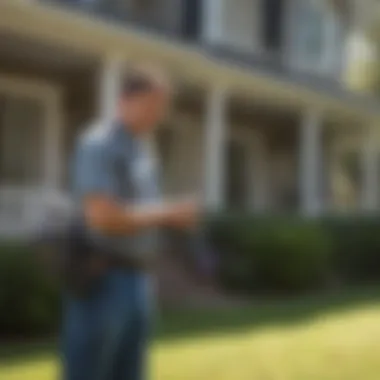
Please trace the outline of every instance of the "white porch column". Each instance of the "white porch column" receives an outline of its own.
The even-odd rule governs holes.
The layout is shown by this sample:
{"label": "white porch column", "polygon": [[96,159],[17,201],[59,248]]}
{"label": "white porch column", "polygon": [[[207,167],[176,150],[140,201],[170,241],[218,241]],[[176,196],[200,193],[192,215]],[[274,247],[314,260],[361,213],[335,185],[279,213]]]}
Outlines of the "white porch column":
{"label": "white porch column", "polygon": [[322,207],[321,196],[321,156],[322,152],[321,147],[321,139],[322,127],[321,114],[316,110],[307,110],[303,116],[300,127],[300,153],[299,157],[300,177],[299,179],[301,211],[307,215],[314,216],[320,212]]}
{"label": "white porch column", "polygon": [[202,31],[203,39],[205,42],[212,43],[220,42],[222,38],[223,32],[224,8],[225,7],[224,2],[226,0],[205,0],[203,3],[203,8]]}
{"label": "white porch column", "polygon": [[377,141],[377,129],[375,124],[371,124],[366,128],[363,140],[362,149],[362,171],[363,175],[362,180],[362,192],[361,199],[362,209],[365,211],[372,211],[376,210],[378,206],[379,178],[379,173],[378,158],[379,160]]}
{"label": "white porch column", "polygon": [[98,84],[99,86],[98,92],[99,100],[98,104],[99,110],[99,118],[106,126],[115,116],[116,108],[123,74],[125,63],[123,59],[117,55],[111,55],[106,58],[100,71]]}
{"label": "white porch column", "polygon": [[225,186],[224,182],[225,166],[225,141],[227,125],[226,124],[226,113],[227,93],[225,87],[215,87],[210,92],[207,100],[205,130],[205,169],[204,173],[205,199],[206,207],[214,210],[223,207]]}

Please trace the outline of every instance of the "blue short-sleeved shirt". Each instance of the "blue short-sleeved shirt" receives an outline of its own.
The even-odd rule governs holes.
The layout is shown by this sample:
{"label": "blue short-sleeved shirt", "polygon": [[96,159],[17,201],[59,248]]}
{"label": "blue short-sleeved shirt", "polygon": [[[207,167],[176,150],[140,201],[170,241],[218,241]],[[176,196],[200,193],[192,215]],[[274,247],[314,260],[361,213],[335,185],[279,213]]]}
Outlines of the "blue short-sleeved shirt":
{"label": "blue short-sleeved shirt", "polygon": [[[129,202],[146,204],[158,202],[160,195],[157,172],[158,168],[152,147],[147,140],[136,138],[120,123],[114,123],[109,125],[94,124],[80,136],[74,158],[73,183],[76,199],[80,202],[87,194],[100,194],[108,196],[123,205]],[[151,255],[157,251],[157,231],[150,229],[137,235],[112,238],[111,242],[130,254],[142,254]],[[120,174],[115,169],[116,155],[119,159],[125,159],[129,174],[124,170],[125,178],[119,178]],[[125,187],[134,191],[126,192],[121,190],[120,181],[125,181]]]}

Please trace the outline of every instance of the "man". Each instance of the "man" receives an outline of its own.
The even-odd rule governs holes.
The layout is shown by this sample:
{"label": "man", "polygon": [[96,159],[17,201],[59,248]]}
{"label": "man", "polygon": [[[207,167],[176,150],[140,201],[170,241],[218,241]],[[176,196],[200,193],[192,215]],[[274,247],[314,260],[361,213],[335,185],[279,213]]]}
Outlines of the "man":
{"label": "man", "polygon": [[[80,139],[74,162],[74,187],[84,213],[87,227],[95,237],[107,237],[109,242],[118,246],[127,254],[136,258],[136,263],[150,261],[157,250],[156,229],[162,227],[191,228],[197,220],[197,208],[193,202],[160,203],[155,162],[148,141],[155,125],[164,118],[170,102],[170,86],[164,76],[154,70],[141,68],[131,72],[123,82],[114,122],[109,125],[92,126]],[[144,378],[145,359],[151,304],[150,276],[144,265],[123,265],[122,259],[119,264],[110,268],[90,294],[83,298],[69,297],[66,306],[64,325],[64,364],[65,380],[140,380]],[[115,155],[121,156],[130,172],[114,170]],[[120,183],[132,182],[133,194],[120,191]]]}

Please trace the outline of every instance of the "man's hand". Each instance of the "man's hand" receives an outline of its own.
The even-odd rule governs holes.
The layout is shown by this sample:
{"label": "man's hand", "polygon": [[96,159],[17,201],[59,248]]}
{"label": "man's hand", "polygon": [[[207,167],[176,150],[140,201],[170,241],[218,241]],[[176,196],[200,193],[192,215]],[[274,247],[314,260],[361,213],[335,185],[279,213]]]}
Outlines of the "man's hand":
{"label": "man's hand", "polygon": [[188,230],[196,227],[199,221],[200,213],[200,208],[197,202],[193,201],[182,201],[171,204],[166,220],[166,225],[173,228],[183,229]]}

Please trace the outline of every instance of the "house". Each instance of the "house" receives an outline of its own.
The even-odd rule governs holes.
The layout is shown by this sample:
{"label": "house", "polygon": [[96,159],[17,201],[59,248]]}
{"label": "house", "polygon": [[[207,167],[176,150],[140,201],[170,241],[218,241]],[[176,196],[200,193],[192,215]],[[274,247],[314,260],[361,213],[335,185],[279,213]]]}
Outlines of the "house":
{"label": "house", "polygon": [[128,63],[136,61],[155,61],[167,68],[175,79],[178,94],[169,121],[157,130],[157,141],[164,167],[164,189],[166,194],[200,193],[209,209],[233,208],[263,212],[298,212],[312,216],[324,212],[375,210],[379,202],[378,135],[380,120],[380,105],[372,95],[355,92],[346,85],[347,62],[359,56],[349,51],[350,41],[365,41],[365,33],[376,8],[373,0],[65,0],[0,0],[0,229],[2,233],[19,232],[30,226],[49,200],[64,199],[67,193],[69,158],[75,136],[87,121],[95,116],[108,120],[112,115],[119,79]]}

